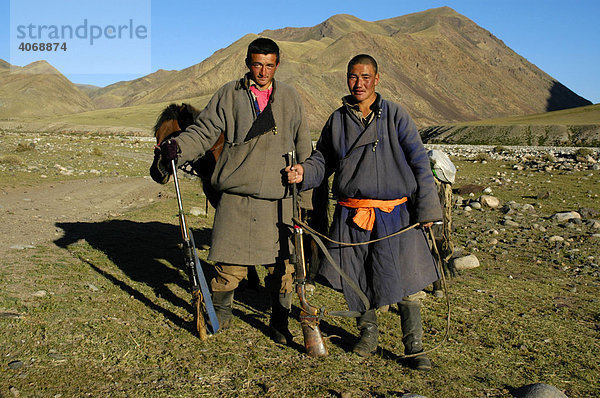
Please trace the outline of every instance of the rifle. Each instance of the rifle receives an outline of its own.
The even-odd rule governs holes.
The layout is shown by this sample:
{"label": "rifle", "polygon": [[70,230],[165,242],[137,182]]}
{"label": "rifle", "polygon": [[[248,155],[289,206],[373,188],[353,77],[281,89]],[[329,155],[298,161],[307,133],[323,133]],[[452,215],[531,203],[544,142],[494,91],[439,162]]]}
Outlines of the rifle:
{"label": "rifle", "polygon": [[[301,310],[299,316],[304,338],[304,344],[308,355],[312,357],[320,357],[329,355],[323,339],[319,326],[320,319],[324,311],[315,307],[308,302],[306,298],[306,271],[303,242],[303,228],[298,224],[299,212],[297,198],[297,187],[295,183],[292,186],[293,210],[294,250],[290,257],[290,261],[295,265],[295,282],[296,290],[300,303]],[[289,152],[288,155],[291,161],[292,166],[296,166],[296,159],[295,152]]]}
{"label": "rifle", "polygon": [[216,333],[220,327],[212,301],[210,292],[197,254],[193,236],[187,226],[185,219],[177,173],[177,168],[174,160],[172,160],[171,165],[177,198],[179,213],[179,220],[183,244],[185,266],[190,282],[190,290],[192,294],[192,303],[196,328],[201,340],[207,340],[207,332],[205,314],[208,318],[212,335]]}

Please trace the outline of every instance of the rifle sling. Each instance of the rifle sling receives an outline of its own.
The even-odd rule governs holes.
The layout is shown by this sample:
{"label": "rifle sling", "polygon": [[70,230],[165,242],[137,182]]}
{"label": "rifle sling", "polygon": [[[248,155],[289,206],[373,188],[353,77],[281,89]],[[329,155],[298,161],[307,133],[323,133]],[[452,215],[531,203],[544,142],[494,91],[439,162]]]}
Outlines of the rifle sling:
{"label": "rifle sling", "polygon": [[[359,287],[341,268],[335,261],[320,238],[310,231],[304,229],[305,233],[309,234],[311,237],[317,244],[327,259],[335,269],[352,289],[359,296],[365,307],[365,311],[370,310],[370,304],[369,300]],[[362,312],[356,311],[333,311],[326,314],[333,316],[352,317],[360,317]]]}

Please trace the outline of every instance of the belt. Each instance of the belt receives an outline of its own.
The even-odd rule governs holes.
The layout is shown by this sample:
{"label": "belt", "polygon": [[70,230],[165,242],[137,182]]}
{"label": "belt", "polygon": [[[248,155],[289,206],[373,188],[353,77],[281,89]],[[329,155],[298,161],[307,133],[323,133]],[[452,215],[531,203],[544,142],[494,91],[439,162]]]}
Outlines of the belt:
{"label": "belt", "polygon": [[363,199],[349,198],[339,200],[338,204],[345,207],[356,209],[353,219],[357,226],[365,230],[371,231],[373,228],[375,220],[375,208],[387,213],[390,213],[397,206],[406,202],[408,197],[402,197],[404,198],[389,200]]}

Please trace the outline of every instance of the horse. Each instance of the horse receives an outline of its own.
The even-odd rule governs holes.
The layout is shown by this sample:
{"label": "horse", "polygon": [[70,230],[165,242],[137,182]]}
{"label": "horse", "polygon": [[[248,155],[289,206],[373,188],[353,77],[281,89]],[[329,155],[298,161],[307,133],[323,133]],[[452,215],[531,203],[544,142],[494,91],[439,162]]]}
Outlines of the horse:
{"label": "horse", "polygon": [[[167,139],[176,137],[182,131],[192,124],[200,112],[190,104],[182,103],[181,105],[171,104],[164,109],[158,117],[153,129],[157,147]],[[215,144],[202,156],[181,166],[182,171],[200,178],[202,182],[203,191],[211,205],[216,208],[221,195],[212,186],[210,182],[217,161],[222,151],[224,143],[224,134],[222,133]],[[157,167],[158,159],[159,154],[155,154],[155,160],[151,168]],[[168,176],[157,181],[164,184],[168,181]]]}

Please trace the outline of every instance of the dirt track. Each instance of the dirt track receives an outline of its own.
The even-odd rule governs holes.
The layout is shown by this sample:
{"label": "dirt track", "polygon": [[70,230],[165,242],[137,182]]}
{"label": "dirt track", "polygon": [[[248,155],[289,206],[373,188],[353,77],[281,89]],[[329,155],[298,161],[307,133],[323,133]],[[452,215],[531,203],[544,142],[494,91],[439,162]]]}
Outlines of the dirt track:
{"label": "dirt track", "polygon": [[122,211],[145,205],[155,200],[163,187],[155,183],[148,177],[104,177],[81,180],[75,180],[40,184],[34,187],[24,187],[0,190],[0,212],[1,216],[0,229],[0,255],[8,250],[15,250],[52,241],[62,234],[54,224],[58,222],[91,221],[117,215]]}

